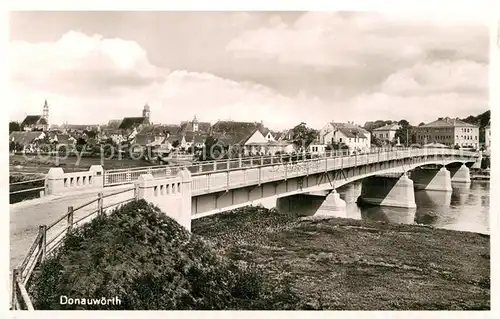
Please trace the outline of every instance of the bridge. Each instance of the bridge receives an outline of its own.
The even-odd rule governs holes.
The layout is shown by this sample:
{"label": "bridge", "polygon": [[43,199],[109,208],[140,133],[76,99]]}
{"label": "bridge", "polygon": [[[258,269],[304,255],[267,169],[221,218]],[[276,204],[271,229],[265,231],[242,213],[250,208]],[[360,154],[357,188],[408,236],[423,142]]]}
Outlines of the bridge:
{"label": "bridge", "polygon": [[[20,203],[11,206],[11,266],[20,263],[20,267],[13,269],[13,308],[33,308],[25,287],[37,265],[54,251],[68,232],[99,214],[103,214],[134,199],[143,199],[156,205],[164,212],[189,230],[194,219],[269,200],[280,210],[294,210],[294,201],[313,198],[319,203],[316,208],[319,215],[345,211],[345,203],[334,189],[356,180],[363,180],[361,200],[374,205],[415,207],[414,189],[427,189],[446,192],[451,190],[451,182],[470,183],[469,167],[480,164],[482,154],[450,149],[398,149],[393,151],[375,152],[358,155],[341,154],[334,152],[315,157],[305,155],[302,160],[287,161],[280,157],[241,158],[200,163],[188,166],[161,166],[120,170],[104,171],[101,166],[93,166],[86,172],[66,173],[60,168],[51,168],[45,179],[45,198]],[[67,208],[67,212],[62,211],[61,207]]]}
{"label": "bridge", "polygon": [[[186,166],[157,166],[105,171],[99,166],[92,166],[88,172],[80,173],[64,173],[61,168],[52,168],[47,175],[45,185],[47,194],[64,193],[87,189],[101,189],[121,185],[135,185],[136,196],[154,203],[188,229],[193,219],[260,202],[265,199],[276,200],[278,206],[285,207],[286,199],[298,194],[334,198],[336,188],[356,180],[364,179],[365,190],[360,198],[368,204],[408,207],[414,207],[413,188],[420,189],[451,191],[451,182],[470,182],[469,166],[480,164],[480,153],[449,149],[421,149],[409,148],[355,155],[342,154],[335,152],[314,157],[304,155],[301,160],[287,161],[282,157],[265,157],[241,158],[203,162]],[[427,165],[435,165],[434,169],[415,169]]]}

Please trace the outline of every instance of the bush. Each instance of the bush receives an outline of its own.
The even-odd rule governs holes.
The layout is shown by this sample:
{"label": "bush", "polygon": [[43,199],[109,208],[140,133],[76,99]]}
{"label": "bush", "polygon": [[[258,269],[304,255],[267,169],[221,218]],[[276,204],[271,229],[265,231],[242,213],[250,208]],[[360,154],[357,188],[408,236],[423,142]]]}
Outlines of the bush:
{"label": "bush", "polygon": [[[29,288],[36,309],[267,309],[273,309],[278,300],[290,303],[290,307],[294,306],[298,298],[288,290],[284,292],[265,284],[261,270],[255,266],[244,262],[236,262],[218,254],[214,248],[200,237],[192,234],[152,205],[142,200],[132,202],[113,212],[108,216],[99,216],[66,236],[63,243],[57,251],[43,262],[38,273],[34,276]],[[118,297],[121,301],[121,305],[96,306],[92,305],[61,305],[59,299],[61,295],[76,298],[109,298]],[[283,293],[288,293],[287,298],[283,298]]]}

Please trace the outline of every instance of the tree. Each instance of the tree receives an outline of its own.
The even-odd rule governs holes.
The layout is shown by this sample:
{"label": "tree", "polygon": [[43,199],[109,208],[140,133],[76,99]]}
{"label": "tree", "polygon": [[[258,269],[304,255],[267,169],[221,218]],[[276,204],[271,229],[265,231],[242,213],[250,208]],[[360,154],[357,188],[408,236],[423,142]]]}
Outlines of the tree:
{"label": "tree", "polygon": [[293,143],[296,147],[300,149],[304,149],[308,147],[318,136],[318,131],[312,128],[307,127],[306,123],[303,122],[296,126],[292,129],[292,137]]}
{"label": "tree", "polygon": [[14,131],[21,131],[22,129],[20,123],[15,121],[11,121],[10,123],[9,121],[9,133],[13,132]]}
{"label": "tree", "polygon": [[416,136],[414,139],[413,135],[415,135],[414,131],[413,126],[411,126],[407,120],[402,119],[397,123],[401,126],[400,127],[396,132],[395,137],[396,141],[399,137],[399,142],[403,145],[409,146],[412,142],[414,140],[416,140]]}
{"label": "tree", "polygon": [[426,124],[424,122],[420,122],[418,126],[420,126],[418,127],[422,126]]}
{"label": "tree", "polygon": [[371,135],[371,145],[378,147],[380,147],[384,146],[385,142],[379,138],[374,135]]}
{"label": "tree", "polygon": [[206,138],[204,147],[202,150],[199,160],[202,161],[207,160],[211,160],[219,158],[222,150],[222,146],[219,144],[217,139],[210,135]]}

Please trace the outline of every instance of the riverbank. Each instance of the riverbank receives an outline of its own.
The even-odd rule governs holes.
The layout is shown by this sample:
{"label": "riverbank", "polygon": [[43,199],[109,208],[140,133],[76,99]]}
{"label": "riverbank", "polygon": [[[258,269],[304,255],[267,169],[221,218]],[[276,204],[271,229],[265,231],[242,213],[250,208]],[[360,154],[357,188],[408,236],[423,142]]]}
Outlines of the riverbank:
{"label": "riverbank", "polygon": [[490,309],[490,269],[489,236],[475,233],[454,231],[413,225],[393,224],[373,221],[335,218],[321,219],[308,218],[304,219],[262,208],[248,207],[193,221],[192,231],[215,244],[220,253],[232,259],[256,263],[263,267],[267,280],[274,282],[286,275],[289,279],[292,289],[313,309],[369,310],[385,310]]}

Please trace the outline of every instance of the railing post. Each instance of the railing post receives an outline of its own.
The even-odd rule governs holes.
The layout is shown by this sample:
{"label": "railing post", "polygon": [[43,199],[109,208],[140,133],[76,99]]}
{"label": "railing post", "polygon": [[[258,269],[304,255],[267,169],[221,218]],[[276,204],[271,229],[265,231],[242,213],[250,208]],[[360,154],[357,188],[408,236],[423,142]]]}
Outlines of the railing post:
{"label": "railing post", "polygon": [[12,277],[12,297],[11,301],[12,309],[14,310],[18,310],[20,309],[16,309],[17,301],[17,279],[20,273],[18,268],[14,268],[13,270]]}
{"label": "railing post", "polygon": [[230,168],[230,160],[228,157],[226,164],[226,169],[229,170]]}
{"label": "railing post", "polygon": [[242,158],[243,157],[239,156],[238,161],[238,168],[241,168],[242,166]]}
{"label": "railing post", "polygon": [[259,179],[258,183],[259,187],[261,185],[262,177],[262,166],[260,166],[259,169]]}
{"label": "railing post", "polygon": [[273,159],[273,155],[271,155],[270,160],[270,164],[273,165],[274,163]]}
{"label": "railing post", "polygon": [[69,206],[68,208],[67,223],[67,231],[70,232],[72,230],[73,226],[74,213],[73,206]]}
{"label": "railing post", "polygon": [[108,185],[109,183],[109,175],[105,170],[104,172],[104,185]]}
{"label": "railing post", "polygon": [[213,165],[213,171],[216,171],[217,169],[217,161],[214,160]]}
{"label": "railing post", "polygon": [[98,212],[98,215],[102,215],[103,213],[103,193],[101,192],[99,193],[98,194],[98,200],[97,202],[98,206],[98,210],[97,208]]}
{"label": "railing post", "polygon": [[198,170],[200,172],[202,172],[202,166],[203,168],[202,164],[200,164]]}
{"label": "railing post", "polygon": [[39,248],[42,253],[41,254],[41,261],[45,260],[46,256],[47,240],[46,236],[46,232],[47,228],[46,225],[40,225],[39,228],[39,232],[41,236],[41,239],[39,244]]}
{"label": "railing post", "polygon": [[127,172],[126,175],[126,182],[131,182],[131,176],[130,172]]}
{"label": "railing post", "polygon": [[261,158],[260,165],[262,166],[264,163],[264,158],[262,155]]}

